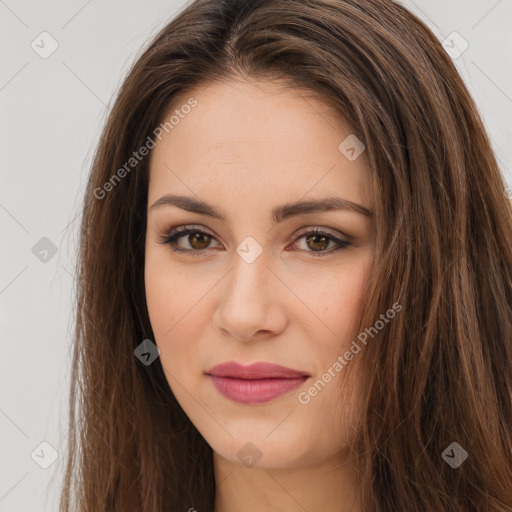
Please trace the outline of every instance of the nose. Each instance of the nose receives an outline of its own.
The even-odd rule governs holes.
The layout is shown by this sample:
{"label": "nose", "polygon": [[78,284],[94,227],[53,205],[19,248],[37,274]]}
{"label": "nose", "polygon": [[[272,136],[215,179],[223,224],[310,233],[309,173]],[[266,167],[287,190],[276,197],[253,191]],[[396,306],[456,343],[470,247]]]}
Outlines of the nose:
{"label": "nose", "polygon": [[282,294],[278,286],[283,286],[268,267],[269,262],[262,253],[252,264],[245,261],[236,253],[232,269],[225,278],[222,291],[222,296],[213,317],[214,325],[226,334],[241,341],[253,341],[276,336],[284,330],[287,324],[287,317],[280,299]]}

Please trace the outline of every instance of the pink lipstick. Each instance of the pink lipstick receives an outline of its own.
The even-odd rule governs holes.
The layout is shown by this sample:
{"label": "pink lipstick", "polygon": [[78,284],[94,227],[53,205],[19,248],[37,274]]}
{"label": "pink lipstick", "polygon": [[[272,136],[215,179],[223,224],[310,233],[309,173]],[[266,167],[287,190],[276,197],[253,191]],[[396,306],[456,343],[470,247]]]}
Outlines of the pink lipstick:
{"label": "pink lipstick", "polygon": [[247,366],[231,361],[216,366],[207,372],[217,390],[226,397],[236,402],[248,404],[253,404],[266,402],[290,392],[301,385],[310,376],[305,372],[287,368],[276,364],[260,362]]}

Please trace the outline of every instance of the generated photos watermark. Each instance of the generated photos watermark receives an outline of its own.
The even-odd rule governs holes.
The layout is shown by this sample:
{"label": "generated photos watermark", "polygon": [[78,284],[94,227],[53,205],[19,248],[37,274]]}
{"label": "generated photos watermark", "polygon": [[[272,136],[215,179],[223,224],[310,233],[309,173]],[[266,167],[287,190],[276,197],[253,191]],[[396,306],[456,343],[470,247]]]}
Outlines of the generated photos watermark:
{"label": "generated photos watermark", "polygon": [[366,346],[368,339],[368,335],[372,338],[394,318],[396,314],[402,310],[402,305],[396,301],[391,308],[387,310],[385,314],[380,314],[380,319],[375,322],[374,325],[366,329],[358,334],[357,339],[352,341],[349,349],[343,355],[339,355],[337,359],[317,381],[305,391],[301,391],[297,396],[299,403],[306,405],[325,388],[327,384],[337,376],[341,371],[362,349],[358,342]]}
{"label": "generated photos watermark", "polygon": [[149,153],[156,145],[155,138],[157,138],[160,142],[164,133],[168,133],[172,130],[190,113],[192,108],[198,105],[198,101],[192,97],[188,99],[189,100],[173,113],[165,123],[161,123],[152,133],[154,137],[148,136],[145,144],[138,149],[138,151],[134,151],[131,156],[101,187],[97,187],[93,192],[94,197],[101,200],[106,197],[107,193],[114,189],[126,175],[130,173]]}

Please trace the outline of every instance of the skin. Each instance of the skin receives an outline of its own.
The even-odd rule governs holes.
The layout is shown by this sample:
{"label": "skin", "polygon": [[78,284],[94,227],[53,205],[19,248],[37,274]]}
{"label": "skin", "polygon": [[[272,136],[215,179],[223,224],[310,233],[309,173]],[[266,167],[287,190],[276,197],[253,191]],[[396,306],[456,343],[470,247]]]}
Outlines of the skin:
{"label": "skin", "polygon": [[[362,306],[374,258],[374,218],[346,209],[297,215],[273,224],[271,210],[286,203],[337,196],[373,210],[365,154],[350,162],[337,147],[351,132],[337,113],[319,98],[302,94],[277,82],[237,80],[190,89],[172,104],[174,110],[193,96],[199,104],[162,138],[151,153],[145,264],[145,281],[148,310],[166,379],[183,409],[213,450],[217,486],[215,511],[359,511],[358,482],[353,465],[350,444],[357,412],[357,381],[346,378],[347,367],[305,406],[298,401],[298,393],[308,389],[349,347]],[[252,405],[235,403],[218,392],[205,372],[219,363],[234,360],[244,364],[264,361],[307,372],[311,376],[300,388],[269,402]],[[151,208],[165,194],[182,195],[206,201],[225,214],[225,221],[167,204]],[[173,227],[191,225],[207,234],[204,239],[185,234],[176,242],[179,248],[197,251],[198,255],[176,252],[160,241]],[[247,263],[235,250],[250,235],[263,251],[252,263]],[[349,241],[351,245],[334,252],[337,242],[308,237],[307,232],[316,227]],[[249,453],[260,457],[255,465],[244,464],[236,454],[250,441]]]}

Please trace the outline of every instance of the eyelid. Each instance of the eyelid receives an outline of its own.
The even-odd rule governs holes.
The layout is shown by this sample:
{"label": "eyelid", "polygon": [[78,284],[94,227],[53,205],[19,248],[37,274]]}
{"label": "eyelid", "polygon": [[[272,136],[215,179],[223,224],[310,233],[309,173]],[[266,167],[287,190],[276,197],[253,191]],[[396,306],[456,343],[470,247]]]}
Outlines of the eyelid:
{"label": "eyelid", "polygon": [[340,232],[333,233],[330,228],[325,228],[318,226],[309,226],[300,230],[293,235],[294,238],[291,246],[295,245],[298,241],[306,235],[327,235],[329,242],[333,241],[336,245],[328,250],[315,252],[316,251],[309,251],[299,250],[299,252],[311,253],[313,257],[326,257],[352,245],[351,237]]}
{"label": "eyelid", "polygon": [[186,225],[179,225],[175,227],[171,228],[167,231],[166,235],[176,234],[182,231],[195,231],[202,232],[216,238],[218,237],[205,226],[197,224],[188,224]]}
{"label": "eyelid", "polygon": [[165,245],[169,245],[174,252],[184,253],[188,253],[192,255],[199,255],[213,248],[208,248],[203,250],[185,249],[179,249],[173,246],[172,241],[175,241],[184,236],[191,233],[203,233],[210,236],[218,242],[217,236],[211,233],[209,229],[202,225],[181,225],[169,228],[160,236],[158,238],[157,242]]}
{"label": "eyelid", "polygon": [[348,243],[351,239],[351,237],[342,232],[328,228],[317,226],[306,226],[308,227],[302,228],[295,232],[293,236],[294,238],[294,242],[299,238],[305,234],[309,234],[313,232],[317,232],[320,234],[325,234],[331,236],[335,239],[340,239],[344,238],[346,240],[341,240]]}

